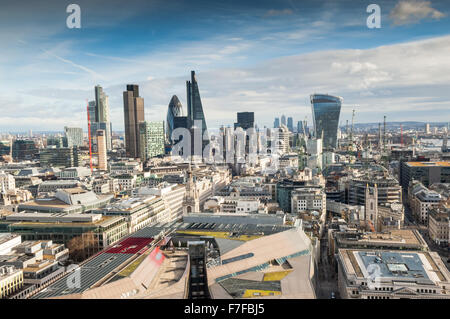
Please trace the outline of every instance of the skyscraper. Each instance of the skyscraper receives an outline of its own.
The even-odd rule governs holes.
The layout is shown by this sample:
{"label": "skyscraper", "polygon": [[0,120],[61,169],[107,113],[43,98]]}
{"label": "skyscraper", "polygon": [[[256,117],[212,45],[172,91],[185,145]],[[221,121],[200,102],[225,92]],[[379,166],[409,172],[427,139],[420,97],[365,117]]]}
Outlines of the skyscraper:
{"label": "skyscraper", "polygon": [[183,116],[182,104],[181,103],[176,95],[173,95],[168,106],[167,116],[166,121],[167,125],[166,130],[166,140],[172,143],[173,142],[171,137],[172,133],[175,128],[175,118],[178,117]]}
{"label": "skyscraper", "polygon": [[292,131],[293,133],[293,119],[292,117],[288,117],[287,120],[287,127],[291,133]]}
{"label": "skyscraper", "polygon": [[107,170],[107,159],[106,138],[105,134],[106,135],[104,130],[97,130],[97,135],[96,133],[97,138],[98,152],[98,169],[103,171]]}
{"label": "skyscraper", "polygon": [[[179,117],[175,117],[173,122],[174,124],[172,132],[178,128],[188,128],[188,121],[187,116],[177,116]],[[172,141],[172,144],[175,144],[182,140],[182,135],[178,135],[180,136],[176,136]]]}
{"label": "skyscraper", "polygon": [[274,123],[274,128],[279,128],[280,126],[280,122],[279,118],[275,118]]}
{"label": "skyscraper", "polygon": [[337,133],[341,108],[343,100],[342,98],[324,94],[313,94],[311,97],[311,101],[314,129],[314,134],[316,138],[322,138],[323,148],[326,149],[332,149],[337,147]]}
{"label": "skyscraper", "polygon": [[145,161],[153,157],[164,154],[165,135],[164,130],[164,121],[156,122],[149,122],[145,121],[139,123],[139,135],[141,160]]}
{"label": "skyscraper", "polygon": [[240,127],[245,130],[249,128],[254,128],[254,112],[238,112],[237,115],[237,121],[238,122],[234,123],[234,128]]}
{"label": "skyscraper", "polygon": [[124,104],[124,118],[125,136],[126,152],[127,156],[134,158],[141,158],[139,136],[139,123],[144,121],[144,99],[139,96],[139,89],[138,85],[130,84],[132,85],[127,85],[127,90],[123,92]]}
{"label": "skyscraper", "polygon": [[109,109],[108,96],[104,92],[101,86],[95,86],[95,91],[96,107],[95,105],[96,122],[100,123],[97,129],[105,129],[105,137],[107,151],[112,149],[111,133],[112,129],[110,119]]}
{"label": "skyscraper", "polygon": [[83,132],[82,128],[70,127],[65,126],[64,128],[65,136],[67,140],[67,145],[68,147],[77,146],[82,146],[83,144]]}
{"label": "skyscraper", "polygon": [[281,124],[286,126],[287,122],[286,124],[286,119],[285,115],[282,115],[281,118]]}
{"label": "skyscraper", "polygon": [[[195,74],[195,71],[191,71],[191,81],[186,81],[187,95],[187,104],[188,102],[187,111],[187,118],[189,130],[193,128],[195,124],[195,121],[201,121],[202,125],[201,132],[203,137],[208,134],[206,122],[199,91],[198,85]],[[208,144],[208,140],[202,140],[202,150]],[[193,150],[195,145],[192,145]]]}
{"label": "skyscraper", "polygon": [[88,105],[89,119],[91,123],[91,124],[97,122],[96,109],[96,101],[89,101]]}
{"label": "skyscraper", "polygon": [[299,133],[303,134],[303,123],[302,121],[298,121],[297,124],[297,133]]}

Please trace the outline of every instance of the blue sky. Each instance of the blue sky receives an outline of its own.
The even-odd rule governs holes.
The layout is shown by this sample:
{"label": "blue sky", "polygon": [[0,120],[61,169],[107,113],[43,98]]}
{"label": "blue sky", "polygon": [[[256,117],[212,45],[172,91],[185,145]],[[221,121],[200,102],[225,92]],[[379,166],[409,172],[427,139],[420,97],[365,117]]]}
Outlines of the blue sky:
{"label": "blue sky", "polygon": [[[273,118],[284,113],[296,120],[311,119],[309,93],[328,93],[342,96],[345,100],[341,116],[342,124],[351,117],[351,110],[356,108],[356,122],[379,122],[385,113],[390,121],[450,121],[450,4],[447,0],[331,1],[319,0],[197,1],[117,1],[46,0],[40,1],[0,1],[0,50],[0,132],[27,130],[62,130],[64,125],[86,127],[85,100],[94,98],[94,85],[101,84],[109,96],[113,129],[123,130],[123,110],[122,93],[127,83],[139,83],[145,102],[146,120],[163,120],[172,94],[176,94],[186,108],[185,85],[191,69],[196,71],[208,126],[215,127],[234,123],[237,111],[254,111],[259,126],[272,126]],[[81,29],[67,29],[66,24],[66,5],[75,3],[81,6]],[[382,11],[381,29],[370,29],[366,27],[367,5],[377,3]]]}

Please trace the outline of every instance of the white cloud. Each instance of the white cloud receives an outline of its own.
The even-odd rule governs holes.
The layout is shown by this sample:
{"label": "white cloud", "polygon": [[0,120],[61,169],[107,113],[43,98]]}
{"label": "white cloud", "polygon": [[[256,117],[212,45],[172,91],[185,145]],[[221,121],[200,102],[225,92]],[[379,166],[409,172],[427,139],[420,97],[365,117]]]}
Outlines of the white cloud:
{"label": "white cloud", "polygon": [[275,9],[271,9],[266,12],[265,17],[282,16],[287,15],[291,15],[293,14],[293,10],[289,9],[285,9],[279,10]]}
{"label": "white cloud", "polygon": [[[109,96],[114,131],[123,129],[123,104],[122,93],[127,83],[137,83],[145,100],[146,120],[164,120],[170,98],[175,93],[186,109],[186,96],[185,81],[189,79],[189,70],[196,70],[201,95],[209,128],[223,124],[233,124],[237,111],[254,111],[258,125],[272,125],[273,118],[283,113],[294,117],[295,122],[310,116],[309,94],[322,92],[344,96],[343,121],[349,117],[352,109],[357,104],[358,121],[365,122],[382,120],[382,112],[387,113],[390,120],[439,120],[450,115],[450,92],[446,88],[450,82],[450,35],[432,39],[380,47],[364,50],[329,50],[265,60],[261,62],[247,60],[246,67],[238,65],[237,60],[243,54],[264,49],[259,42],[241,40],[192,43],[172,49],[127,59],[90,55],[92,65],[96,65],[95,72],[104,76],[108,80],[100,82]],[[86,126],[85,111],[86,97],[92,99],[95,83],[90,73],[84,71],[70,79],[42,83],[36,82],[29,90],[26,84],[18,90],[0,91],[0,109],[7,113],[0,123],[1,130],[10,129],[18,125],[13,119],[20,119],[23,127],[29,127],[34,130],[45,129],[61,130],[64,125]],[[19,74],[35,74],[41,70],[53,70],[57,64],[59,72],[75,69],[70,63],[59,63],[40,57],[36,63],[26,66]],[[57,56],[65,56],[66,47],[54,52]]]}
{"label": "white cloud", "polygon": [[395,25],[403,25],[407,24],[416,23],[424,19],[428,18],[438,20],[446,16],[445,14],[433,8],[430,1],[416,0],[401,0],[390,13],[390,17]]}

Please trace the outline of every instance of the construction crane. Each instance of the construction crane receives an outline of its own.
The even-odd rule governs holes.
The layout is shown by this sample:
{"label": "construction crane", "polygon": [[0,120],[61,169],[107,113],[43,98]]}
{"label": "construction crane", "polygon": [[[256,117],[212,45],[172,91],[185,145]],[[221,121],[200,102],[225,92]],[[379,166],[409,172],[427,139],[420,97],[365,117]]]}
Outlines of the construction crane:
{"label": "construction crane", "polygon": [[352,115],[351,131],[350,136],[350,141],[353,145],[353,137],[354,121],[355,115],[355,111],[353,108]]}
{"label": "construction crane", "polygon": [[378,123],[378,147],[381,152],[382,149],[382,142],[381,127],[381,123]]}
{"label": "construction crane", "polygon": [[348,126],[349,122],[347,118],[346,123],[346,135],[348,139],[349,132],[348,129]]}
{"label": "construction crane", "polygon": [[386,150],[386,114],[384,117],[384,124],[383,139],[383,146],[385,152]]}
{"label": "construction crane", "polygon": [[368,229],[371,230],[369,231],[374,233],[375,232],[375,228],[373,223],[369,220],[367,222]]}
{"label": "construction crane", "polygon": [[303,123],[303,133],[306,139],[306,128],[307,122],[307,118],[305,115],[305,119]]}
{"label": "construction crane", "polygon": [[91,124],[89,110],[89,103],[87,99],[87,108],[88,126],[88,131],[89,147],[89,151],[90,165],[91,175],[93,171],[92,154],[92,148],[91,131]]}
{"label": "construction crane", "polygon": [[400,124],[401,134],[401,147],[403,147],[403,129],[402,124]]}

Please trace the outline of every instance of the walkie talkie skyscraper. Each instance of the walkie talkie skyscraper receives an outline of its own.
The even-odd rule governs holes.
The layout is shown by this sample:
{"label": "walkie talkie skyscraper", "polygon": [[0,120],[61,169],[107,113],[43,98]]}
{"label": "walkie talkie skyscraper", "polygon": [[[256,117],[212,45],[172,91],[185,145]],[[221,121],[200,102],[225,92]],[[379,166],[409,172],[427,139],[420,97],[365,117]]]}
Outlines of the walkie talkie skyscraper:
{"label": "walkie talkie skyscraper", "polygon": [[339,119],[343,98],[324,94],[314,94],[310,96],[311,101],[314,129],[314,134],[316,138],[323,138],[323,149],[333,149],[337,147],[337,130],[338,132]]}

